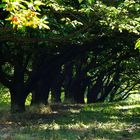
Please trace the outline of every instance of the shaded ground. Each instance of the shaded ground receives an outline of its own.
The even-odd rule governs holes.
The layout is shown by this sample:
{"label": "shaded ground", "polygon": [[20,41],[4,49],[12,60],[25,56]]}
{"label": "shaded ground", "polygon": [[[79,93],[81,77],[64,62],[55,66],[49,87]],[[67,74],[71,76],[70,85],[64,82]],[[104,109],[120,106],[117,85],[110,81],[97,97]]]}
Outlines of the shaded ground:
{"label": "shaded ground", "polygon": [[0,139],[3,140],[140,140],[140,102],[133,103],[120,103],[104,104],[80,105],[65,104],[63,105],[60,104],[52,105],[50,110],[50,107],[41,106],[40,108],[33,107],[35,108],[28,108],[26,113],[18,114],[11,115],[7,108],[5,108],[0,110]]}

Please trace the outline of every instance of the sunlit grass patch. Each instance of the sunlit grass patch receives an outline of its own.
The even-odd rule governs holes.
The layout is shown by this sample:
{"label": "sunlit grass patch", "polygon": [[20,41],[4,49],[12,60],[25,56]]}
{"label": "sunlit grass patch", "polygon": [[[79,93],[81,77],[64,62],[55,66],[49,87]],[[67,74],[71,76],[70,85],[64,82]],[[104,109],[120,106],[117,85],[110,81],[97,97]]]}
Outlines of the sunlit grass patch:
{"label": "sunlit grass patch", "polygon": [[31,103],[32,94],[31,93],[27,96],[26,100],[25,105],[30,105]]}
{"label": "sunlit grass patch", "polygon": [[46,105],[40,104],[38,105],[33,105],[28,107],[27,110],[28,113],[34,113],[45,114],[53,112],[52,111],[50,105]]}
{"label": "sunlit grass patch", "polygon": [[138,102],[136,101],[140,102],[140,94],[138,90],[134,90],[136,91],[131,91],[131,93],[135,92],[133,93],[138,93],[136,94],[131,94],[126,100],[128,102]]}
{"label": "sunlit grass patch", "polygon": [[10,94],[7,90],[2,93],[0,93],[0,106],[4,106],[10,104]]}
{"label": "sunlit grass patch", "polygon": [[131,102],[107,103],[100,103],[88,105],[66,104],[52,104],[51,107],[42,105],[36,106],[30,106],[32,107],[27,106],[27,111],[24,113],[14,115],[9,113],[7,106],[2,109],[0,106],[0,114],[1,112],[0,121],[0,127],[4,128],[0,130],[0,140],[5,140],[6,138],[12,140],[123,140],[127,139],[132,140],[139,140],[140,136],[139,132],[140,130],[140,105],[138,101],[136,102]]}
{"label": "sunlit grass patch", "polygon": [[140,108],[140,104],[132,104],[134,105],[129,105],[121,106],[117,106],[116,109],[125,109],[123,110],[128,109]]}

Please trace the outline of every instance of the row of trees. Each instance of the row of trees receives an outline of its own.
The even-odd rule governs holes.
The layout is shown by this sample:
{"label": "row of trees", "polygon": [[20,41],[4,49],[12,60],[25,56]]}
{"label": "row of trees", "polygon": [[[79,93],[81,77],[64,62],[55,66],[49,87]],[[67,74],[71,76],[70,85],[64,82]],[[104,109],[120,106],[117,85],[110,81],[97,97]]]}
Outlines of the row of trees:
{"label": "row of trees", "polygon": [[11,98],[11,111],[16,112],[25,111],[25,102],[28,95],[32,92],[32,97],[31,104],[47,104],[49,93],[51,93],[53,103],[54,102],[61,102],[61,93],[65,92],[65,100],[75,103],[84,103],[85,95],[87,98],[87,102],[90,103],[108,101],[117,101],[125,99],[129,96],[132,90],[139,87],[140,78],[139,51],[134,49],[136,41],[139,37],[140,31],[140,19],[138,14],[140,10],[140,5],[139,1],[132,1],[127,0],[123,1],[102,1],[96,1],[89,0],[85,1],[77,0],[72,1],[54,0],[41,2],[37,1],[28,2],[20,0],[11,2],[4,0],[5,3],[1,4],[1,15],[0,24],[1,28],[0,33],[0,82],[9,89]]}

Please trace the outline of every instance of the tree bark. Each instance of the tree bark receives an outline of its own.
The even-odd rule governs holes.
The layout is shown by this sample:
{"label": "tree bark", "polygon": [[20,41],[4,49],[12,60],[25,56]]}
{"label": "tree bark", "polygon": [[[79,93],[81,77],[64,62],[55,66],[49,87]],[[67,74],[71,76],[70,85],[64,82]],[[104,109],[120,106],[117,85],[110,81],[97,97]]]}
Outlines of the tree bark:
{"label": "tree bark", "polygon": [[22,49],[21,52],[14,58],[16,59],[17,57],[18,61],[13,61],[14,70],[14,74],[13,78],[11,82],[11,87],[8,89],[10,89],[11,99],[11,112],[15,113],[17,112],[21,112],[25,111],[25,102],[28,95],[28,90],[26,90],[26,88],[24,80],[24,74],[25,70],[24,72],[23,59],[23,54]]}
{"label": "tree bark", "polygon": [[63,79],[62,78],[61,67],[59,67],[53,75],[53,79],[51,85],[51,98],[52,102],[56,103],[60,103],[61,101],[61,90]]}
{"label": "tree bark", "polygon": [[73,82],[72,84],[73,78],[72,80],[73,74],[73,63],[72,62],[68,62],[68,63],[64,65],[64,86],[65,98],[65,102],[74,102],[74,96],[72,90],[72,86]]}
{"label": "tree bark", "polygon": [[11,101],[11,112],[14,113],[18,113],[26,111],[25,110],[25,102],[28,94],[24,89],[23,87],[19,85],[16,85],[12,88],[14,89],[10,89]]}
{"label": "tree bark", "polygon": [[100,94],[103,84],[103,80],[102,82],[103,75],[100,75],[96,81],[96,83],[92,86],[93,85],[89,85],[89,87],[87,95],[87,103],[90,103],[88,104],[93,103],[99,102],[98,101],[98,95]]}
{"label": "tree bark", "polygon": [[44,104],[44,105],[48,104],[48,99],[50,88],[50,84],[48,80],[47,78],[46,80],[46,76],[44,79],[40,79],[36,84],[34,88],[33,87],[32,96],[31,105],[40,104]]}
{"label": "tree bark", "polygon": [[80,77],[77,77],[76,81],[74,82],[73,87],[74,100],[77,104],[78,103],[84,104],[85,103],[84,98],[85,97],[84,94],[86,89],[87,83],[86,84],[86,79],[84,79],[80,74]]}

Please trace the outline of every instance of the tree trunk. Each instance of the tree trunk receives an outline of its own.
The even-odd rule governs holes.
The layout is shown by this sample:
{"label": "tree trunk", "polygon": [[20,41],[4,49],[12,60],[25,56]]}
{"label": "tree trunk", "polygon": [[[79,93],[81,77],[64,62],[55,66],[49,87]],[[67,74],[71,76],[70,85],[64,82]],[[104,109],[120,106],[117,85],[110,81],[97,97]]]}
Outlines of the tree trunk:
{"label": "tree trunk", "polygon": [[74,96],[72,90],[72,86],[73,82],[72,84],[73,78],[72,80],[73,74],[73,64],[69,62],[70,63],[65,64],[64,69],[64,84],[65,98],[65,102],[74,102]]}
{"label": "tree trunk", "polygon": [[24,81],[24,69],[23,60],[23,56],[22,52],[18,54],[17,57],[18,61],[14,61],[14,74],[12,82],[10,89],[11,99],[11,112],[15,113],[17,112],[21,112],[25,111],[25,101],[28,95],[28,91],[26,89]]}
{"label": "tree trunk", "polygon": [[25,103],[28,93],[21,87],[17,85],[18,86],[13,87],[15,88],[10,90],[11,100],[11,112],[14,113],[18,113],[26,111],[25,110]]}
{"label": "tree trunk", "polygon": [[[99,102],[104,102],[108,96],[109,94],[110,96],[113,91],[117,86],[115,85],[119,82],[120,74],[120,70],[118,66],[116,69],[116,71],[112,80],[113,81],[109,81],[109,83],[105,86],[104,87],[104,91],[101,96],[99,100]],[[113,95],[112,98],[114,98]]]}
{"label": "tree trunk", "polygon": [[100,75],[96,81],[96,83],[92,86],[93,85],[89,85],[89,87],[87,95],[87,103],[93,103],[98,102],[98,97],[101,91],[103,84],[103,80],[102,82],[103,75]]}
{"label": "tree trunk", "polygon": [[44,104],[44,105],[48,104],[48,99],[50,88],[50,82],[49,84],[48,79],[40,79],[37,83],[33,89],[32,94],[32,96],[31,105],[38,104]]}
{"label": "tree trunk", "polygon": [[77,77],[76,81],[73,86],[74,100],[76,103],[81,103],[81,104],[85,103],[84,98],[85,96],[84,95],[86,88],[86,80],[81,77],[77,78],[79,77]]}
{"label": "tree trunk", "polygon": [[52,102],[56,103],[60,103],[61,101],[61,89],[63,80],[62,77],[61,71],[61,67],[57,68],[56,72],[54,72],[53,77],[53,79],[51,85],[51,98]]}
{"label": "tree trunk", "polygon": [[103,93],[102,93],[100,98],[97,100],[100,102],[104,102],[108,96],[108,94],[109,96],[111,92],[114,87],[114,84],[111,82],[107,87],[103,87],[105,88]]}
{"label": "tree trunk", "polygon": [[97,99],[99,92],[94,86],[90,88],[90,85],[88,88],[87,101],[88,104],[97,102],[97,101],[98,97]]}

